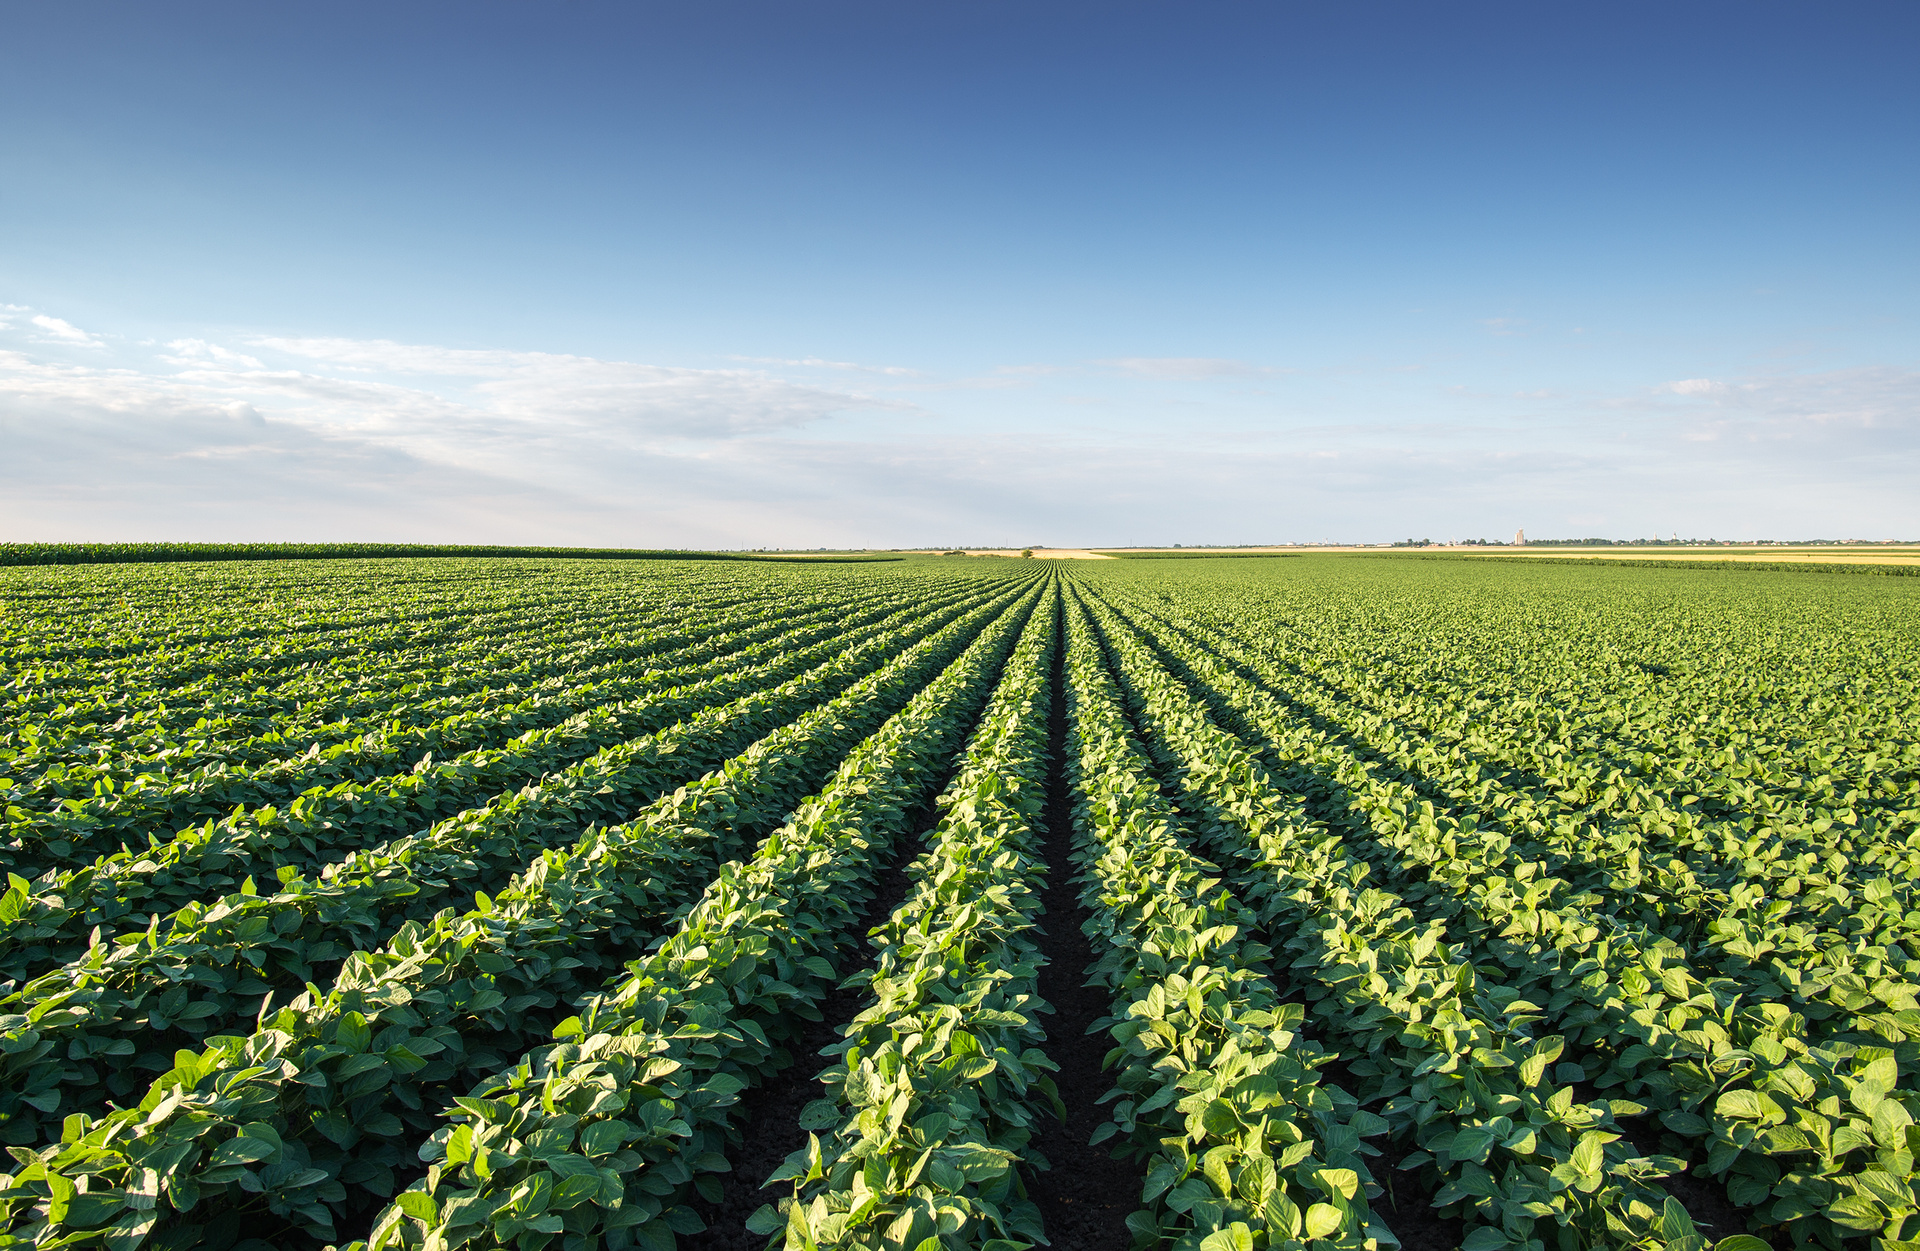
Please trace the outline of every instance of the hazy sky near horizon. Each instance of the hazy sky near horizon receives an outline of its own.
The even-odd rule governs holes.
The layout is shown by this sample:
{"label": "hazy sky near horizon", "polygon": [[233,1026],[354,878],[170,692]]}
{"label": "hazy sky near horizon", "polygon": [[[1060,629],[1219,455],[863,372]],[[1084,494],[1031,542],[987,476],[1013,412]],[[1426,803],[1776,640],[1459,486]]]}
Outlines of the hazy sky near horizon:
{"label": "hazy sky near horizon", "polygon": [[11,7],[0,30],[0,538],[365,539],[713,546],[1181,543],[1534,536],[1920,537],[1919,8],[1909,3],[830,3],[133,4]]}

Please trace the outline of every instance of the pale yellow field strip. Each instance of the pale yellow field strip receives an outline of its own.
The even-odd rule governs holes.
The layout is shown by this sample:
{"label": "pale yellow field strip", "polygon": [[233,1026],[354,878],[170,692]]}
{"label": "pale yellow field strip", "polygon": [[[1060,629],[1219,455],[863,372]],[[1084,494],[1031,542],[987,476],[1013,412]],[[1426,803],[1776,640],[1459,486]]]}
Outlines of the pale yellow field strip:
{"label": "pale yellow field strip", "polygon": [[1691,560],[1802,563],[1920,564],[1920,546],[1908,545],[1883,546],[1862,544],[1811,548],[1761,547],[1746,545],[1718,547],[1644,548],[1625,547],[1589,548],[1549,546],[1515,547],[1438,546],[1431,548],[1396,548],[1328,545],[1308,547],[1105,549],[1117,553],[1151,553],[1206,555],[1289,553],[1355,553],[1384,556],[1428,553],[1487,558],[1512,557],[1598,559]]}
{"label": "pale yellow field strip", "polygon": [[1447,549],[1449,553],[1479,557],[1523,557],[1593,559],[1689,560],[1776,563],[1800,563],[1909,565],[1920,564],[1920,550],[1904,549],[1865,552],[1856,547],[1830,550],[1730,548],[1714,549],[1564,549],[1542,548],[1520,549]]}

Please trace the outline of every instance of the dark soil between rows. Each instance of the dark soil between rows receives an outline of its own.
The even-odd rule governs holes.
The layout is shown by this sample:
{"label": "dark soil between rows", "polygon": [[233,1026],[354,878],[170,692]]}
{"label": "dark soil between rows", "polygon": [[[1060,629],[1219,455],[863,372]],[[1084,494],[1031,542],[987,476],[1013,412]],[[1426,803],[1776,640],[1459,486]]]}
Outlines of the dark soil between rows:
{"label": "dark soil between rows", "polygon": [[[744,1224],[763,1204],[776,1203],[787,1191],[784,1185],[763,1189],[759,1187],[794,1151],[806,1148],[809,1134],[799,1127],[799,1117],[807,1103],[826,1094],[816,1077],[830,1062],[818,1053],[842,1039],[841,1027],[860,1011],[867,993],[863,987],[834,988],[820,1004],[822,1020],[807,1023],[800,1039],[789,1045],[796,1062],[767,1083],[743,1094],[736,1122],[744,1129],[745,1141],[728,1153],[734,1170],[723,1177],[724,1193],[719,1205],[697,1200],[692,1205],[707,1223],[705,1232],[678,1237],[677,1246],[687,1251],[765,1251],[771,1237],[748,1232]],[[883,924],[908,893],[909,880],[905,869],[919,849],[919,834],[937,822],[937,810],[930,801],[912,815],[905,827],[917,834],[902,839],[877,879],[875,894],[853,930],[854,948],[841,960],[845,973],[864,964],[865,938],[872,929]]]}
{"label": "dark soil between rows", "polygon": [[1464,1223],[1458,1219],[1441,1218],[1431,1205],[1432,1190],[1417,1171],[1401,1171],[1399,1161],[1417,1150],[1412,1142],[1388,1145],[1383,1155],[1368,1162],[1375,1181],[1383,1187],[1383,1193],[1368,1201],[1373,1212],[1399,1240],[1404,1251],[1457,1251],[1464,1235]]}
{"label": "dark soil between rows", "polygon": [[1663,1130],[1651,1117],[1620,1117],[1617,1122],[1625,1137],[1641,1155],[1672,1154],[1688,1159],[1689,1171],[1657,1179],[1654,1184],[1679,1199],[1710,1246],[1718,1240],[1748,1232],[1776,1247],[1785,1248],[1791,1245],[1791,1235],[1783,1228],[1748,1230],[1750,1212],[1734,1205],[1720,1180],[1690,1171],[1704,1163],[1705,1152],[1693,1144]]}
{"label": "dark soil between rows", "polygon": [[1045,817],[1045,857],[1050,873],[1041,897],[1045,910],[1044,933],[1036,936],[1048,962],[1040,971],[1037,990],[1056,1012],[1047,1022],[1046,1052],[1061,1068],[1054,1076],[1067,1116],[1063,1123],[1045,1112],[1033,1144],[1052,1167],[1032,1174],[1029,1194],[1040,1210],[1053,1251],[1121,1251],[1133,1242],[1124,1220],[1138,1208],[1143,1175],[1134,1164],[1113,1158],[1108,1147],[1087,1145],[1094,1130],[1109,1119],[1107,1107],[1096,1102],[1112,1085],[1102,1066],[1111,1041],[1104,1035],[1088,1035],[1087,1028],[1109,1010],[1109,995],[1083,982],[1095,956],[1081,926],[1088,916],[1072,885],[1070,801],[1066,776],[1065,622],[1057,624],[1050,720],[1051,763]]}
{"label": "dark soil between rows", "polygon": [[[734,1122],[743,1130],[744,1141],[728,1152],[733,1171],[722,1176],[723,1194],[718,1204],[696,1198],[689,1204],[707,1224],[701,1233],[679,1236],[676,1245],[686,1251],[764,1251],[777,1237],[750,1233],[744,1225],[764,1204],[776,1204],[787,1191],[785,1184],[762,1189],[762,1183],[782,1165],[790,1154],[807,1146],[809,1133],[798,1125],[805,1105],[827,1093],[816,1077],[830,1065],[820,1052],[843,1038],[842,1027],[860,1012],[868,995],[864,987],[833,988],[820,1004],[822,1020],[806,1023],[799,1038],[788,1046],[795,1062],[768,1082],[744,1092]],[[947,771],[927,793],[927,799],[901,822],[908,835],[901,838],[875,880],[875,893],[853,928],[838,961],[843,976],[870,963],[866,939],[906,898],[911,885],[906,869],[924,845],[924,837],[939,821],[937,799],[959,770],[960,756],[956,755]],[[969,741],[986,709],[984,703],[975,712],[963,742]]]}
{"label": "dark soil between rows", "polygon": [[[1369,1169],[1383,1193],[1368,1200],[1370,1208],[1400,1242],[1404,1251],[1457,1251],[1465,1234],[1465,1223],[1458,1218],[1443,1217],[1432,1207],[1433,1188],[1419,1170],[1403,1171],[1399,1162],[1417,1151],[1411,1142],[1394,1143],[1382,1138],[1370,1142],[1382,1153],[1369,1158]],[[1322,1083],[1351,1091],[1360,1088],[1335,1042],[1316,1033],[1310,1004],[1284,974],[1285,950],[1281,937],[1260,924],[1250,927],[1248,937],[1277,953],[1277,972],[1271,974],[1280,1002],[1298,1004],[1308,1011],[1301,1028],[1305,1037],[1334,1053],[1334,1058],[1319,1067]],[[1130,698],[1122,698],[1122,711],[1134,740],[1150,760],[1155,760],[1138,708]],[[1151,766],[1165,798],[1178,812],[1185,801],[1183,791],[1165,764],[1157,761]],[[1174,668],[1170,654],[1154,648],[1170,673],[1198,698],[1206,699],[1206,688]],[[1124,691],[1117,656],[1103,630],[1096,624],[1106,661],[1117,685]],[[1218,854],[1218,849],[1199,845],[1193,849],[1201,855]],[[1216,862],[1229,863],[1233,857],[1225,854]]]}

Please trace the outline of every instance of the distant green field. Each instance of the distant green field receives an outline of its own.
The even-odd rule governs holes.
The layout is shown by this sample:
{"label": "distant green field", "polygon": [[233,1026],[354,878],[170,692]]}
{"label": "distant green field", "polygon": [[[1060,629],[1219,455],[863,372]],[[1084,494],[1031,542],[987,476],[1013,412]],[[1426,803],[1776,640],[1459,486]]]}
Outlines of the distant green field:
{"label": "distant green field", "polygon": [[1157,559],[1193,560],[1198,559],[1259,559],[1296,557],[1302,553],[1210,551],[1181,552],[1177,551],[1129,551],[1113,549],[1089,549],[1100,555],[1130,560]]}
{"label": "distant green field", "polygon": [[802,562],[535,559],[506,557],[47,564],[0,569],[6,889],[0,934],[0,1244],[25,1248],[663,1248],[711,1245],[1006,1250],[1079,1244],[1041,1221],[1040,1187],[1111,1185],[1142,1248],[1839,1248],[1911,1246],[1920,1084],[1920,582],[1735,566],[1316,555],[1304,559]]}
{"label": "distant green field", "polygon": [[245,560],[451,557],[545,557],[578,559],[651,560],[861,561],[893,560],[899,557],[881,554],[732,553],[634,549],[355,543],[0,543],[0,566],[23,565]]}
{"label": "distant green field", "polygon": [[1854,551],[1850,552],[1820,552],[1816,554],[1837,558],[1830,561],[1772,561],[1748,556],[1741,559],[1717,559],[1706,555],[1666,558],[1657,557],[1572,555],[1562,556],[1398,553],[1382,554],[1381,559],[1418,560],[1445,560],[1515,564],[1594,564],[1651,568],[1710,568],[1722,570],[1742,570],[1774,573],[1804,571],[1827,573],[1904,577],[1920,576],[1920,564],[1882,564],[1862,563],[1879,553]]}

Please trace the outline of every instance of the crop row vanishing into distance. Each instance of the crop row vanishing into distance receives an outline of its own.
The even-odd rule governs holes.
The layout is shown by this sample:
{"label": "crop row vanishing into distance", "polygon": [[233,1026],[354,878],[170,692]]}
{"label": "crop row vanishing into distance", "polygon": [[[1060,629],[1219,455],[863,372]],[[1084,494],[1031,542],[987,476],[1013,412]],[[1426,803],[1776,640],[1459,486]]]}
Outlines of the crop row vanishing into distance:
{"label": "crop row vanishing into distance", "polygon": [[0,954],[0,1248],[696,1249],[1379,1248],[1903,1251],[1920,1247],[1920,707],[1920,586],[1903,579],[1316,557],[1279,560],[825,564],[428,558],[4,567]]}

